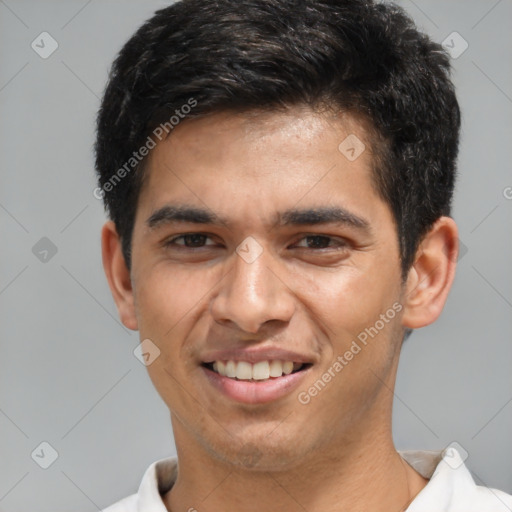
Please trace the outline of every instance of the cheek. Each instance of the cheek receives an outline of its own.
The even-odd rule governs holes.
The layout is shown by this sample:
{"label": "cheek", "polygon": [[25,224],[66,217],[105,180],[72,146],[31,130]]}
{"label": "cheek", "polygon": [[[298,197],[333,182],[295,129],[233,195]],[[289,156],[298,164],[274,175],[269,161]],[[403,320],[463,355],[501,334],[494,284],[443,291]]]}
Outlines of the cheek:
{"label": "cheek", "polygon": [[182,410],[192,406],[182,394],[181,390],[191,372],[198,370],[191,358],[184,356],[183,351],[186,347],[184,343],[196,321],[199,313],[204,310],[207,290],[212,287],[204,272],[192,272],[167,264],[161,263],[153,266],[149,272],[138,274],[138,285],[136,289],[137,312],[141,340],[150,338],[160,351],[159,356],[146,368],[155,388],[168,406]]}
{"label": "cheek", "polygon": [[161,336],[167,334],[169,330],[189,317],[193,317],[195,311],[201,308],[207,290],[214,285],[213,276],[208,272],[191,272],[176,266],[172,267],[169,265],[161,264],[155,266],[146,275],[140,275],[139,284],[136,288],[137,313],[139,320],[139,328],[142,334],[152,332],[156,336]]}
{"label": "cheek", "polygon": [[355,337],[366,328],[374,324],[393,304],[398,296],[395,292],[396,287],[393,276],[397,272],[390,269],[381,269],[375,273],[353,267],[346,267],[331,273],[316,273],[314,278],[303,279],[300,289],[301,299],[325,327],[329,337],[338,337],[342,343],[346,336]]}

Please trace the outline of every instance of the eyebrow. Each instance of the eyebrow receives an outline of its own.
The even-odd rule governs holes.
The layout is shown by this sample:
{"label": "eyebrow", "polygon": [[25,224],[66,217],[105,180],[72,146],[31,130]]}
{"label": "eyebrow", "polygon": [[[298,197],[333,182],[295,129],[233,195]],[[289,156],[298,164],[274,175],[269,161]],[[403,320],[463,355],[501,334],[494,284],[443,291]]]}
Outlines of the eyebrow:
{"label": "eyebrow", "polygon": [[166,205],[153,212],[146,222],[146,225],[151,229],[155,229],[165,224],[180,222],[186,222],[200,224],[227,224],[226,220],[217,215],[209,210],[192,206],[184,205]]}
{"label": "eyebrow", "polygon": [[280,215],[281,219],[280,225],[305,225],[328,224],[341,224],[361,230],[370,231],[371,227],[369,221],[341,207],[321,207],[317,208],[297,209],[287,210]]}
{"label": "eyebrow", "polygon": [[[345,225],[362,231],[371,232],[371,227],[369,221],[341,207],[335,206],[298,209],[300,208],[293,208],[277,214],[277,221],[273,222],[275,226],[337,224]],[[189,205],[166,205],[153,212],[147,220],[146,225],[152,230],[164,225],[181,222],[200,224],[220,225],[229,226],[230,222],[226,219],[205,208],[201,208]]]}

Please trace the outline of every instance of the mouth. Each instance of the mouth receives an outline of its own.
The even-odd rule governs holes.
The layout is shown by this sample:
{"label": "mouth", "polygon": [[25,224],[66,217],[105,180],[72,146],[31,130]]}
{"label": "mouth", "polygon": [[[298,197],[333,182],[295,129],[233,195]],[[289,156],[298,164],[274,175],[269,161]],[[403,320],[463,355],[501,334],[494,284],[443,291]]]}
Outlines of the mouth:
{"label": "mouth", "polygon": [[271,360],[253,362],[234,360],[218,360],[202,363],[200,367],[209,386],[203,390],[207,393],[209,388],[216,393],[220,392],[225,398],[236,403],[252,405],[271,403],[288,397],[300,386],[305,386],[305,380],[311,371],[312,363],[299,362],[271,359]]}
{"label": "mouth", "polygon": [[300,372],[305,370],[312,366],[310,363],[303,363],[299,362],[275,360],[261,361],[254,363],[244,361],[226,360],[228,361],[216,360],[218,361],[207,362],[202,364],[203,367],[223,377],[239,381],[264,382]]}

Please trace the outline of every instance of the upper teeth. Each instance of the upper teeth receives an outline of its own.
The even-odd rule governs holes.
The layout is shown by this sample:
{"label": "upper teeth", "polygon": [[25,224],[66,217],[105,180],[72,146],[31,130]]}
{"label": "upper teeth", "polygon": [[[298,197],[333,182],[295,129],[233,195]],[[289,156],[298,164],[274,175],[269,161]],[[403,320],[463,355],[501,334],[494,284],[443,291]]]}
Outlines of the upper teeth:
{"label": "upper teeth", "polygon": [[283,374],[288,375],[303,365],[300,363],[295,363],[288,361],[273,360],[269,361],[261,361],[254,364],[243,361],[236,361],[231,360],[227,361],[215,361],[213,364],[213,370],[223,376],[245,380],[264,380],[270,377],[281,377]]}

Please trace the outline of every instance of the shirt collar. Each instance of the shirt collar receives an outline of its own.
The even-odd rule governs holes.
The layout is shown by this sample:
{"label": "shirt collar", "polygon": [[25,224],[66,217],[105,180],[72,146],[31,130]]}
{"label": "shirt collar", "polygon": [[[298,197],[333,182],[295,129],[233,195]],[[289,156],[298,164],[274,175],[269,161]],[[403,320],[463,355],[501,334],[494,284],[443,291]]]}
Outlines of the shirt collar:
{"label": "shirt collar", "polygon": [[163,502],[162,497],[173,485],[177,477],[178,465],[176,456],[159,460],[151,464],[146,471],[142,479],[138,492],[137,512],[168,512]]}
{"label": "shirt collar", "polygon": [[[403,459],[408,463],[429,482],[411,503],[406,512],[431,512],[432,503],[443,504],[442,510],[449,510],[450,504],[471,488],[474,488],[475,484],[458,451],[454,447],[448,450],[440,451],[398,451]],[[141,482],[138,493],[137,512],[168,512],[161,498],[172,486],[177,479],[178,463],[176,456],[159,460],[151,464],[145,473]]]}

